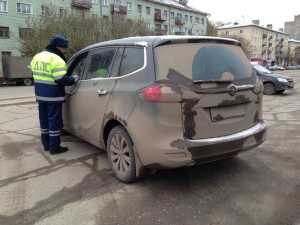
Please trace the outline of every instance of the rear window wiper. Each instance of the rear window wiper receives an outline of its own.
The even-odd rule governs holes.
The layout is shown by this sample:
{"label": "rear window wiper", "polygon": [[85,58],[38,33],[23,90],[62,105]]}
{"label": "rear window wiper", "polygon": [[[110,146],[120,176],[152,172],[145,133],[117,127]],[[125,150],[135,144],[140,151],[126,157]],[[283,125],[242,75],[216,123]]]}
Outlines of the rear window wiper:
{"label": "rear window wiper", "polygon": [[212,79],[208,80],[194,80],[193,82],[194,84],[201,83],[230,83],[234,80],[230,79],[225,79],[219,80]]}

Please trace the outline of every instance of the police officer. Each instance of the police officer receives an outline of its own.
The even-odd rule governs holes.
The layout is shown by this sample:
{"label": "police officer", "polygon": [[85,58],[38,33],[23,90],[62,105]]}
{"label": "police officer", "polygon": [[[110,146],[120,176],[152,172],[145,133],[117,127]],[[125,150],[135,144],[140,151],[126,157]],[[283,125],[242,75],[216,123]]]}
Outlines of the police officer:
{"label": "police officer", "polygon": [[49,151],[51,155],[62,153],[68,151],[68,147],[63,147],[59,144],[61,143],[60,138],[63,126],[62,113],[62,104],[65,100],[65,86],[69,86],[75,84],[78,79],[78,76],[66,76],[67,68],[65,53],[66,53],[68,46],[68,41],[64,36],[57,34],[51,38],[49,43],[44,51],[34,56],[30,64],[34,80],[34,84],[36,99],[38,103],[40,125],[41,131],[41,141],[45,151]]}

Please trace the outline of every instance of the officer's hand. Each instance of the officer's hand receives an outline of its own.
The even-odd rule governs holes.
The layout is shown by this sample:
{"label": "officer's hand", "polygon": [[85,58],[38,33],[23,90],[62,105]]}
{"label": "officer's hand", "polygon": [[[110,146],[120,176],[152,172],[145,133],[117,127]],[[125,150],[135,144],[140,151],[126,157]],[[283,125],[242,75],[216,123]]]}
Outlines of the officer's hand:
{"label": "officer's hand", "polygon": [[75,80],[76,83],[79,79],[78,75],[73,75],[73,76]]}

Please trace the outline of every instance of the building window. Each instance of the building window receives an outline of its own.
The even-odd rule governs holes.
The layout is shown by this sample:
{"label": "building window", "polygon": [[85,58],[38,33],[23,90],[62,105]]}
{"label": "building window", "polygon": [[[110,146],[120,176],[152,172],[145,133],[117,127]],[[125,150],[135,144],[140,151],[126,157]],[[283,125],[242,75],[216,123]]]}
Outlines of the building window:
{"label": "building window", "polygon": [[240,30],[241,35],[243,32],[243,30]]}
{"label": "building window", "polygon": [[108,21],[109,20],[109,16],[103,15],[103,19],[104,21]]}
{"label": "building window", "polygon": [[41,12],[42,16],[50,16],[50,8],[47,6],[41,6]]}
{"label": "building window", "polygon": [[201,24],[204,25],[204,18],[201,18]]}
{"label": "building window", "polygon": [[181,27],[176,26],[175,28],[175,32],[181,32]]}
{"label": "building window", "polygon": [[193,16],[190,16],[190,23],[193,23]]}
{"label": "building window", "polygon": [[0,38],[9,38],[9,27],[0,27]]}
{"label": "building window", "polygon": [[132,10],[132,3],[131,2],[127,2],[127,9],[128,11]]}
{"label": "building window", "polygon": [[32,14],[32,6],[31,4],[23,3],[17,3],[17,12],[19,13],[28,14]]}
{"label": "building window", "polygon": [[19,38],[22,39],[28,39],[29,35],[29,28],[19,28]]}
{"label": "building window", "polygon": [[93,13],[92,16],[92,18],[97,18],[97,14]]}
{"label": "building window", "polygon": [[161,15],[161,10],[159,9],[155,9],[155,14],[157,14]]}
{"label": "building window", "polygon": [[174,12],[171,12],[170,15],[170,19],[174,19]]}
{"label": "building window", "polygon": [[59,17],[65,17],[66,15],[66,10],[64,8],[60,8],[59,11]]}
{"label": "building window", "polygon": [[0,0],[0,12],[8,12],[7,5],[7,1]]}
{"label": "building window", "polygon": [[150,12],[150,7],[146,6],[146,14],[150,15],[151,11]]}
{"label": "building window", "polygon": [[97,0],[91,0],[92,5],[93,4],[97,4]]}
{"label": "building window", "polygon": [[167,10],[164,10],[164,14],[167,18],[168,13]]}
{"label": "building window", "polygon": [[108,6],[108,0],[102,0],[102,5],[107,6]]}
{"label": "building window", "polygon": [[200,22],[199,17],[195,17],[195,23],[198,24],[199,24],[199,20]]}
{"label": "building window", "polygon": [[178,13],[177,14],[177,18],[180,19],[182,18],[182,14]]}
{"label": "building window", "polygon": [[160,31],[161,29],[161,24],[155,24],[155,29],[156,31]]}
{"label": "building window", "polygon": [[138,3],[137,8],[138,13],[142,13],[142,5],[139,4]]}
{"label": "building window", "polygon": [[185,21],[188,22],[188,15],[185,15]]}

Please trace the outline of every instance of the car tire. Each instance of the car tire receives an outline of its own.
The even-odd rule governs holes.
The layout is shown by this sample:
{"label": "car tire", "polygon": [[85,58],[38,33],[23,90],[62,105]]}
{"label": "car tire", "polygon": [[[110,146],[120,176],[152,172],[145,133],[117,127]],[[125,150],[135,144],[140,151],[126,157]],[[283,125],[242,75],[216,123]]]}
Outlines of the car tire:
{"label": "car tire", "polygon": [[264,89],[263,93],[266,95],[271,95],[275,93],[275,86],[271,83],[265,83],[264,85]]}
{"label": "car tire", "polygon": [[137,180],[136,171],[136,164],[135,157],[132,140],[130,136],[123,126],[115,126],[110,132],[108,137],[107,146],[107,153],[110,164],[113,171],[114,176],[120,181],[125,183],[129,183],[133,182]]}
{"label": "car tire", "polygon": [[23,84],[27,86],[33,85],[32,84],[32,80],[30,78],[26,78],[25,80],[24,78]]}

